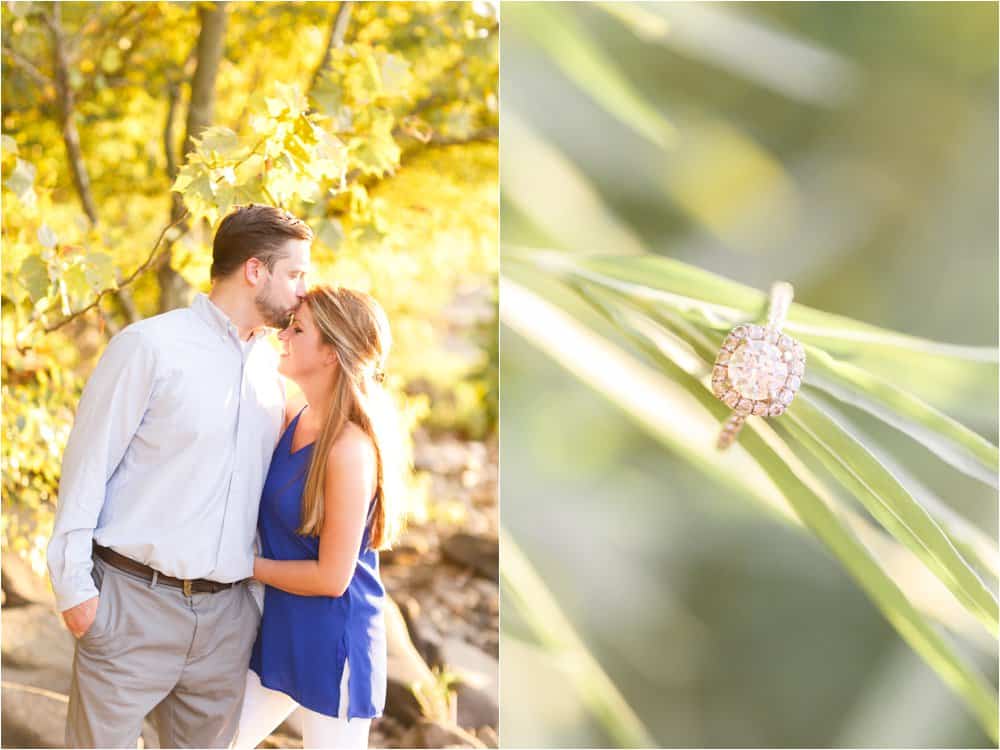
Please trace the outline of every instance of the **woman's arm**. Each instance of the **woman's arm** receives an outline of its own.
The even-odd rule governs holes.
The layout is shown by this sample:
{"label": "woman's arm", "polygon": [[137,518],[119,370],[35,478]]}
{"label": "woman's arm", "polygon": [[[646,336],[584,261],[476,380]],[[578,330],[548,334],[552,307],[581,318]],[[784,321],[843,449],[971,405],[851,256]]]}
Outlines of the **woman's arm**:
{"label": "woman's arm", "polygon": [[374,492],[376,469],[375,451],[370,439],[359,427],[349,424],[328,455],[324,492],[324,523],[320,531],[319,560],[281,561],[257,557],[254,566],[254,578],[268,585],[302,596],[340,596],[346,591],[354,572],[365,525],[369,502]]}

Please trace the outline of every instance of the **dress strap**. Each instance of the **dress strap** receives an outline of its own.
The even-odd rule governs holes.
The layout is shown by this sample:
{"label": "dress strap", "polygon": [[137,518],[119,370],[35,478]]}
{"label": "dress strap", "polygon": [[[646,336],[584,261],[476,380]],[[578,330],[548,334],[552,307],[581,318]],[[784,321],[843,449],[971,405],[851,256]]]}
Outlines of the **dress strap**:
{"label": "dress strap", "polygon": [[307,403],[288,424],[279,440],[279,446],[285,443],[286,439],[290,440],[292,435],[294,435],[296,425],[305,409],[309,407]]}

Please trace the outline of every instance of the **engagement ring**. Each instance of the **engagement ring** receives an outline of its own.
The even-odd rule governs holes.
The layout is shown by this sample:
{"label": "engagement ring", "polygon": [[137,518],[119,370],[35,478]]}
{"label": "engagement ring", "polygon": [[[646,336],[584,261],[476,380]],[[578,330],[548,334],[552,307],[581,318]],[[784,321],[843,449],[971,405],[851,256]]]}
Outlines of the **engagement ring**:
{"label": "engagement ring", "polygon": [[780,332],[793,298],[793,288],[788,282],[777,282],[772,286],[766,325],[738,325],[728,334],[717,357],[712,374],[712,392],[734,411],[723,426],[717,445],[720,450],[728,448],[734,441],[748,416],[774,417],[781,415],[791,403],[801,384],[805,366],[805,352],[803,346],[792,338]]}

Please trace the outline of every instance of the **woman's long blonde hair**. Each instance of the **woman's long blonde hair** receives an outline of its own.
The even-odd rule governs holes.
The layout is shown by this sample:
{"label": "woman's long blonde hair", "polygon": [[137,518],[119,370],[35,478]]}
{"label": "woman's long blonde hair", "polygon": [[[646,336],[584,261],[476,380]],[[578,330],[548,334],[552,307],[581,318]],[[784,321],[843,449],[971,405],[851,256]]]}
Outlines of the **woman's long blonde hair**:
{"label": "woman's long blonde hair", "polygon": [[391,344],[391,335],[387,317],[379,304],[368,294],[340,287],[318,286],[311,289],[305,299],[324,342],[335,350],[339,366],[335,371],[330,408],[313,450],[303,493],[300,535],[318,536],[324,520],[323,492],[330,449],[348,422],[353,422],[371,438],[376,449],[377,473],[368,547],[375,550],[388,548],[400,532],[405,504],[404,486],[405,460],[401,430],[395,405],[384,384],[384,366]]}

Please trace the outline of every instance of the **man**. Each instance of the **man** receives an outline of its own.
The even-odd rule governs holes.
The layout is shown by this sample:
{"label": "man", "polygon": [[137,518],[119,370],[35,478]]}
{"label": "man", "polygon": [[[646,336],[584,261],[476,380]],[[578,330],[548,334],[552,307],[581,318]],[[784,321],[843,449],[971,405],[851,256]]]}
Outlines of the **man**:
{"label": "man", "polygon": [[69,747],[135,747],[144,717],[151,712],[162,747],[226,747],[236,731],[250,652],[261,616],[245,581],[252,575],[259,498],[283,419],[284,397],[274,349],[263,339],[267,327],[285,328],[304,295],[312,232],[304,223],[273,207],[254,205],[237,208],[222,220],[213,242],[212,293],[198,295],[192,305],[132,324],[112,339],[85,387],[63,460],[58,509],[48,552],[48,565],[59,609],[76,642],[66,733]]}

